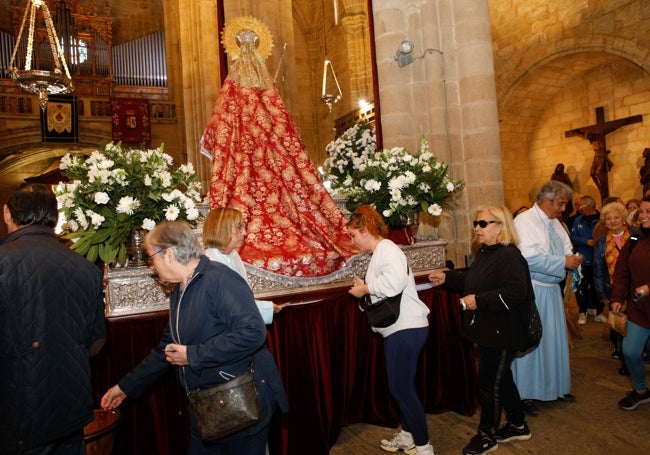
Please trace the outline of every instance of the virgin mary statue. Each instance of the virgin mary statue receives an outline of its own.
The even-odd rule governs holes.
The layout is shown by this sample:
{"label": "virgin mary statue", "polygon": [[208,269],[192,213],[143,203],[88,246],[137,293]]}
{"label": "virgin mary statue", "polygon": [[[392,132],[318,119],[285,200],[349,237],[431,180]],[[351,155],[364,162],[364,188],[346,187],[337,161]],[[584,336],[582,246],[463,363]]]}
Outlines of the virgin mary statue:
{"label": "virgin mary statue", "polygon": [[239,254],[246,263],[282,275],[311,277],[329,274],[340,268],[346,260],[357,252],[344,228],[344,216],[324,187],[318,173],[307,156],[303,142],[264,63],[272,48],[271,35],[265,25],[253,17],[238,17],[226,23],[222,37],[226,51],[233,60],[232,67],[221,89],[210,119],[201,140],[202,152],[213,159],[210,190],[210,207],[234,207],[244,214],[247,235]]}

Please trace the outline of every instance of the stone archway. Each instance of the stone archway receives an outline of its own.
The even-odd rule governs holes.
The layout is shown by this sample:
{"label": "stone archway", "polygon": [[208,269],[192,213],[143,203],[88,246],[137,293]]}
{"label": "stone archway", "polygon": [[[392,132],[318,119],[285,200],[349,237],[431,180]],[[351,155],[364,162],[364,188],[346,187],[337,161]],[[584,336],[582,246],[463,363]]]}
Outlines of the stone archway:
{"label": "stone archway", "polygon": [[[72,153],[89,155],[97,148],[89,146],[80,146],[76,144],[49,146],[44,146],[44,144],[35,144],[31,147],[23,147],[20,151],[9,156],[0,162],[0,205],[4,204],[12,191],[25,181],[25,179],[31,177],[42,174],[56,167],[61,157],[68,153]],[[6,234],[6,227],[4,223],[0,223],[0,238]]]}
{"label": "stone archway", "polygon": [[[502,153],[502,163],[504,171],[504,192],[507,196],[506,203],[510,208],[528,204],[533,200],[537,186],[544,181],[535,170],[540,164],[540,156],[531,154],[532,142],[540,142],[540,135],[547,134],[540,132],[540,119],[547,114],[549,109],[555,109],[556,96],[570,86],[580,80],[588,81],[591,75],[603,68],[629,68],[628,72],[636,71],[646,77],[650,77],[648,56],[617,50],[605,51],[600,43],[589,45],[582,45],[571,48],[563,49],[532,64],[511,80],[509,87],[503,87],[499,96],[499,115]],[[593,110],[579,105],[579,101],[574,101],[572,106],[557,108],[558,114],[566,117],[567,130],[576,115],[589,116]],[[614,116],[614,110],[626,111],[616,103],[613,87],[611,96],[604,96],[599,100],[591,95],[585,104],[610,104],[609,115]],[[564,137],[556,131],[552,131],[555,137],[547,139],[549,143],[555,140],[554,147],[560,147]],[[554,160],[553,154],[549,154],[545,168],[555,166],[559,158]],[[582,175],[582,192],[590,192],[585,188],[588,184]],[[578,169],[574,169],[575,174],[581,173],[585,163],[580,163]],[[546,179],[550,177],[551,172],[546,171]],[[627,47],[620,41],[619,45],[630,48],[630,42]],[[572,142],[571,146],[580,146]]]}

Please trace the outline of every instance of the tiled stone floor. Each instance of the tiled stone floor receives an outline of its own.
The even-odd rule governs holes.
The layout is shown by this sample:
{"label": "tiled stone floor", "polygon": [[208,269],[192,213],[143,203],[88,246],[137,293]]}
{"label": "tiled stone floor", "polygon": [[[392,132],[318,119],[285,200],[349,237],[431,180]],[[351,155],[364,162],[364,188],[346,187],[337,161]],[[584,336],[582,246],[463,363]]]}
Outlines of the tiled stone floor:
{"label": "tiled stone floor", "polygon": [[[539,404],[540,416],[527,418],[534,437],[527,441],[500,444],[494,454],[535,454],[626,455],[650,453],[650,404],[642,405],[634,411],[622,411],[617,406],[617,402],[632,388],[629,377],[618,375],[619,361],[611,359],[611,347],[604,324],[595,323],[590,317],[589,322],[581,328],[582,339],[574,338],[571,354],[572,392],[577,398],[576,403],[545,402]],[[427,416],[431,440],[438,455],[461,454],[463,448],[475,433],[478,421],[478,413],[469,418],[451,412]],[[330,455],[367,454],[372,455],[387,454],[377,446],[380,439],[393,436],[394,429],[362,424],[356,424],[344,428],[337,444],[330,451]],[[646,368],[650,374],[650,364]]]}

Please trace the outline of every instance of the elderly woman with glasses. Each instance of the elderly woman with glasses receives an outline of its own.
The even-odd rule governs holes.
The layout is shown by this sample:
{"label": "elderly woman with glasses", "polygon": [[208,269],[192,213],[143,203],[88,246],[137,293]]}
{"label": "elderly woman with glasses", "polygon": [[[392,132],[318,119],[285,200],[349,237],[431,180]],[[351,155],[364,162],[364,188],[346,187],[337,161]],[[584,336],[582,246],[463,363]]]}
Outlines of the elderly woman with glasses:
{"label": "elderly woman with glasses", "polygon": [[[486,205],[477,209],[473,223],[475,240],[478,244],[478,251],[470,268],[465,271],[434,271],[429,276],[430,281],[437,285],[445,284],[449,288],[462,294],[459,305],[464,310],[462,333],[464,337],[478,344],[478,397],[481,408],[481,415],[477,433],[463,450],[464,454],[483,454],[495,450],[500,442],[531,439],[531,433],[526,423],[522,402],[510,368],[512,362],[524,342],[534,296],[527,263],[517,247],[518,239],[510,212],[504,206]],[[502,410],[505,409],[507,422],[503,427],[499,428]]]}
{"label": "elderly woman with glasses", "polygon": [[151,263],[161,281],[177,283],[170,297],[169,322],[159,343],[143,361],[105,393],[101,401],[102,409],[115,409],[127,396],[138,398],[152,382],[160,378],[171,368],[176,368],[179,384],[187,391],[208,388],[245,373],[254,360],[254,377],[261,408],[260,422],[213,442],[206,442],[201,439],[194,414],[190,408],[190,435],[189,454],[265,454],[270,421],[278,405],[285,412],[287,408],[285,393],[277,368],[266,345],[266,327],[256,307],[252,292],[245,280],[225,265],[209,260],[190,226],[184,222],[162,222],[145,236],[145,247]]}
{"label": "elderly woman with glasses", "polygon": [[621,409],[632,411],[642,404],[650,403],[650,391],[648,387],[647,373],[642,357],[643,349],[650,346],[650,195],[643,197],[639,210],[639,231],[628,240],[621,250],[614,269],[613,281],[611,285],[610,310],[618,314],[623,308],[623,303],[627,301],[627,335],[623,338],[622,347],[624,358],[631,377],[633,388],[618,404]]}

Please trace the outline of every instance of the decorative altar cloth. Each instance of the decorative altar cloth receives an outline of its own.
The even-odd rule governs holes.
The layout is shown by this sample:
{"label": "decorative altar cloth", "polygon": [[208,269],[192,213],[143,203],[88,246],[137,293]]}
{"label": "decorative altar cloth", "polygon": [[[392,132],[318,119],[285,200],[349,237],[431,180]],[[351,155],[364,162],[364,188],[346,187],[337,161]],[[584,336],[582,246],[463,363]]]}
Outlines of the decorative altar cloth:
{"label": "decorative altar cloth", "polygon": [[[364,314],[358,310],[354,298],[348,294],[349,283],[302,293],[285,295],[281,293],[268,297],[278,304],[287,304],[281,312],[275,315],[273,324],[268,326],[267,342],[281,375],[289,401],[289,413],[276,415],[269,436],[269,447],[271,455],[327,455],[338,439],[342,427],[359,421],[394,428],[398,423],[398,413],[388,391],[382,338],[369,329]],[[473,415],[477,408],[474,346],[460,337],[461,313],[458,304],[459,294],[440,288],[432,288],[427,284],[419,289],[419,296],[431,310],[429,338],[421,357],[416,384],[427,413],[455,412],[464,415]],[[175,455],[185,453],[189,438],[186,411],[187,403],[173,369],[137,400],[127,400],[119,407],[123,422],[117,430],[114,454]],[[108,318],[108,341],[103,350],[91,360],[94,395],[98,403],[106,390],[141,361],[158,342],[168,321],[168,311]],[[424,273],[415,280],[421,285],[429,283]]]}

